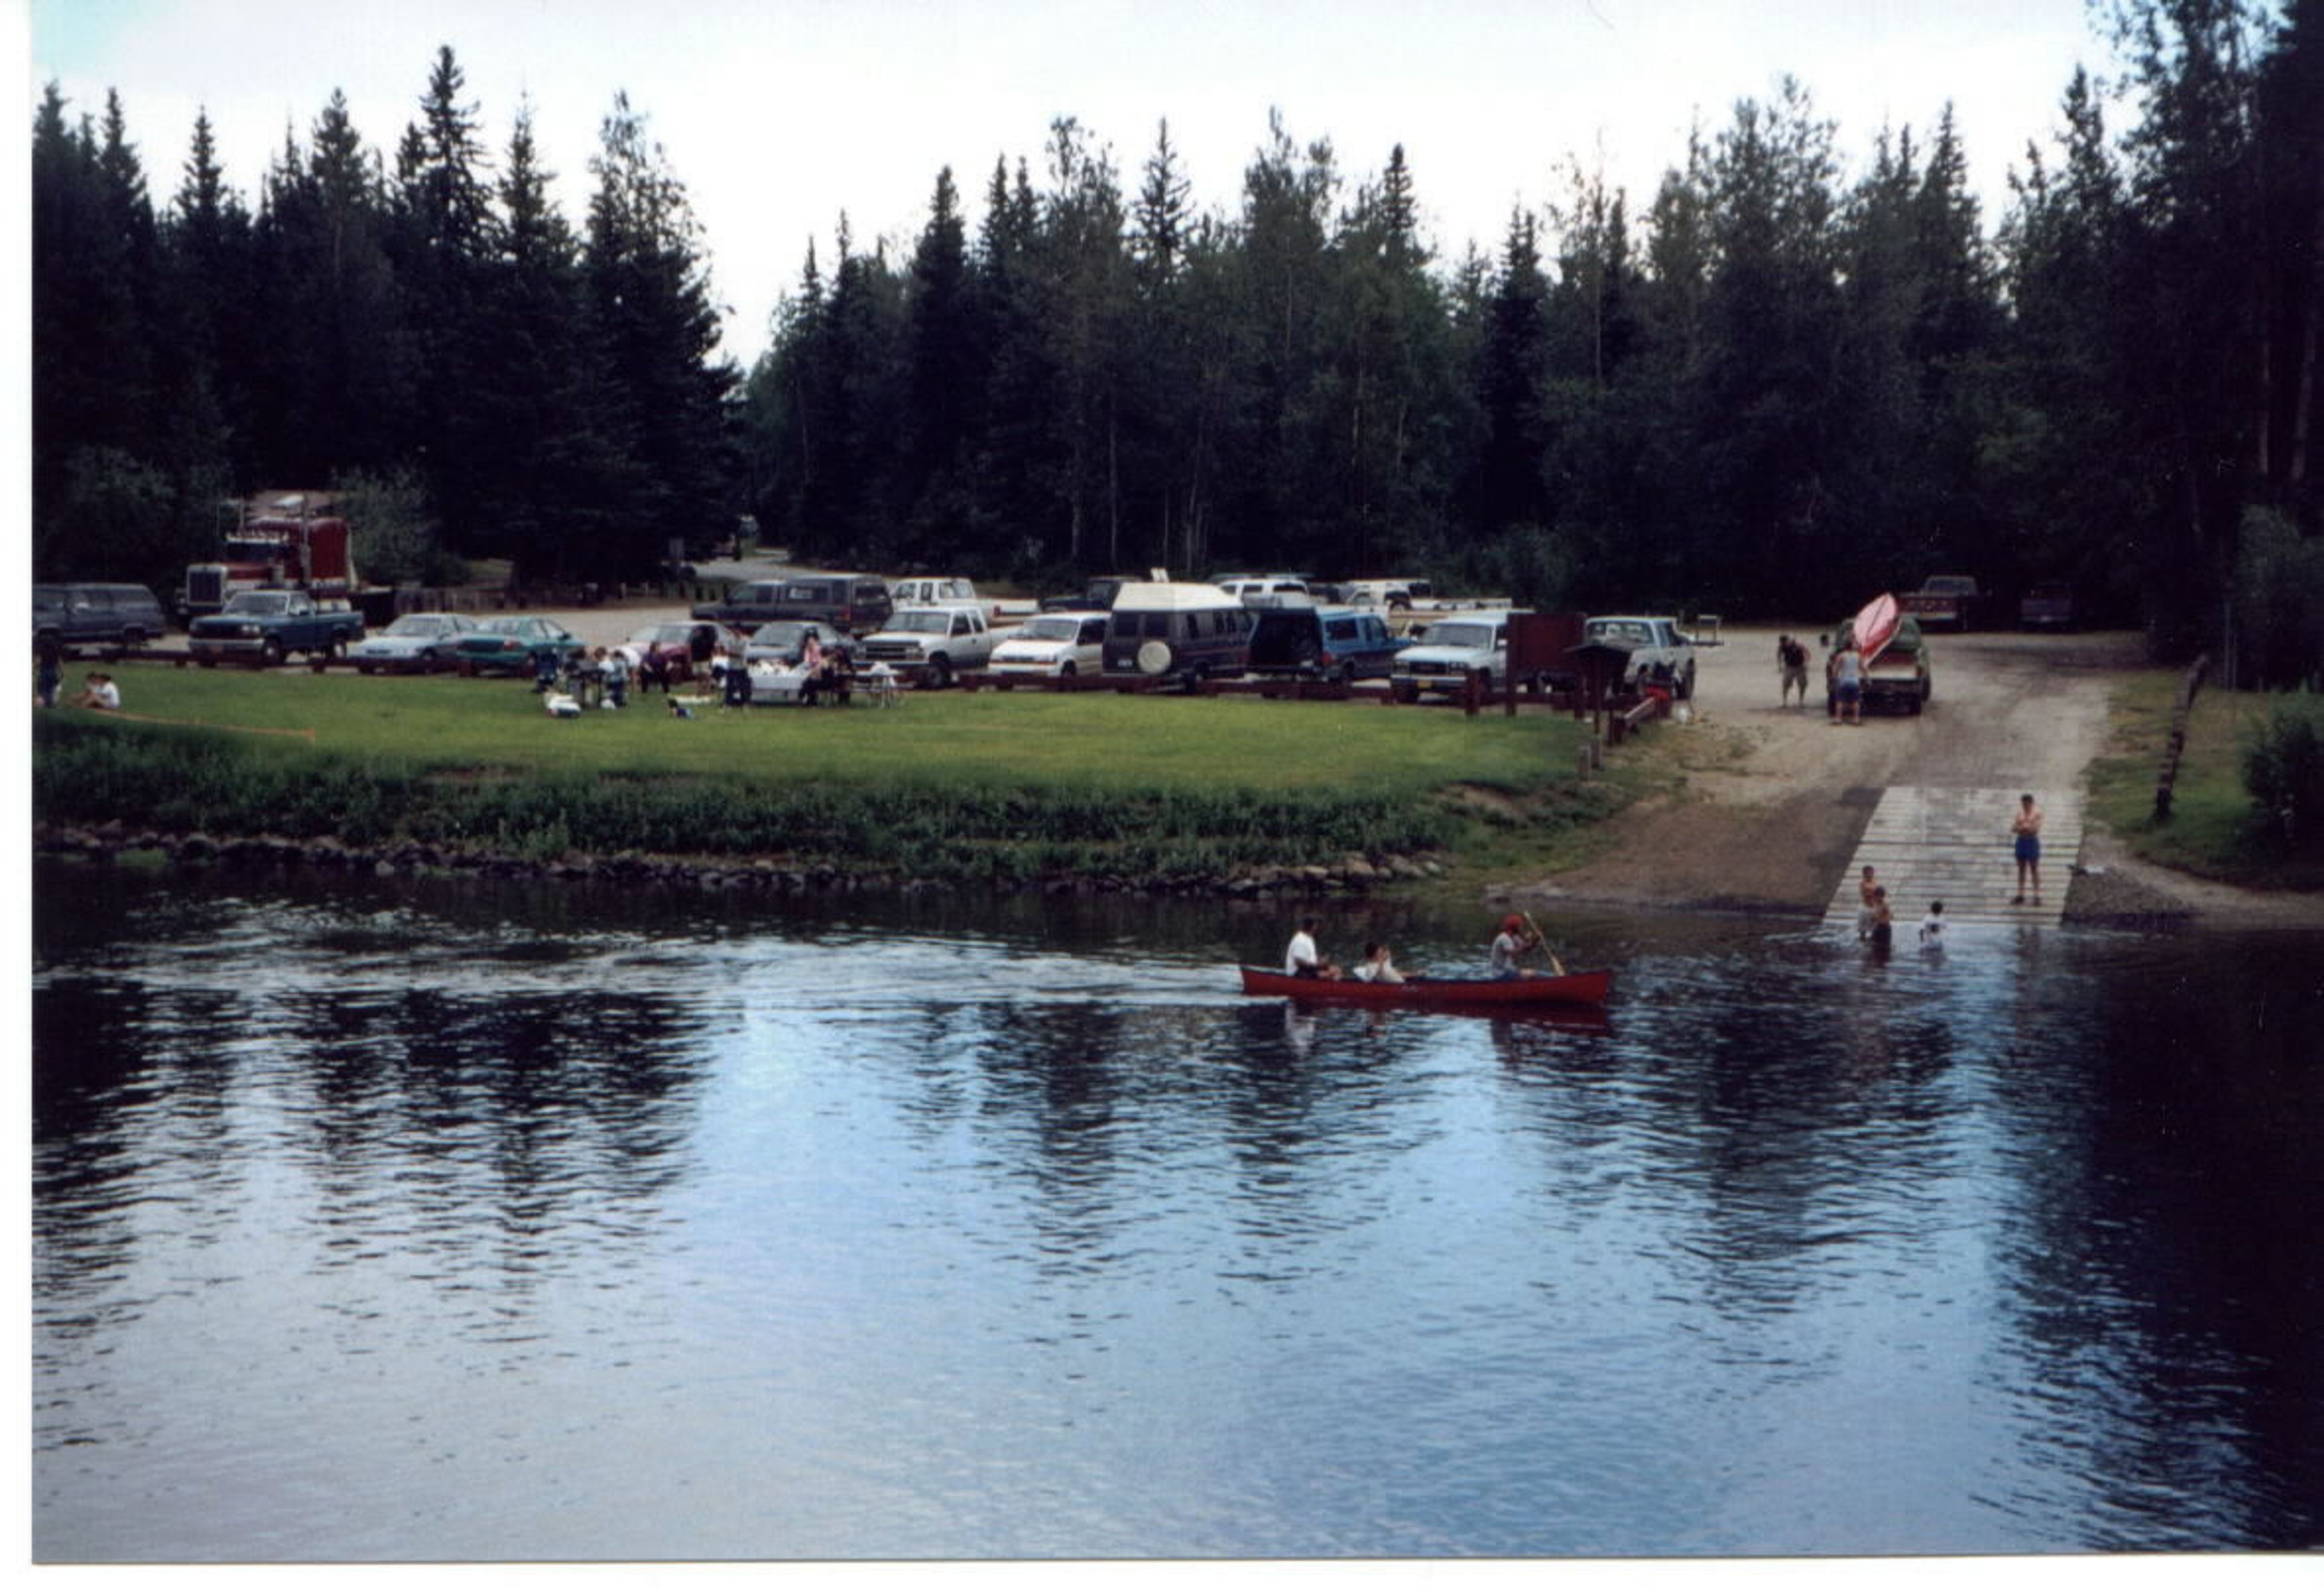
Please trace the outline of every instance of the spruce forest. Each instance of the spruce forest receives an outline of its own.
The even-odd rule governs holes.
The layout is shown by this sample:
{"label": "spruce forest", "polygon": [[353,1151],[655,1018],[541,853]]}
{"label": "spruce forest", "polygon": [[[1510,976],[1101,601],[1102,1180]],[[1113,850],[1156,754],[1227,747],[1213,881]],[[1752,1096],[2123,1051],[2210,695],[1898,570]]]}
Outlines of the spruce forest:
{"label": "spruce forest", "polygon": [[365,572],[376,580],[447,583],[472,559],[509,559],[520,582],[649,579],[673,538],[704,553],[746,515],[799,561],[891,572],[921,568],[1055,588],[1113,569],[1306,568],[1324,577],[1420,575],[1563,608],[1645,607],[1820,622],[1935,571],[1968,571],[2002,592],[2062,577],[2102,621],[2144,626],[2165,658],[2239,636],[2249,677],[2283,683],[2324,672],[2324,540],[2313,466],[2324,294],[2324,0],[2126,0],[2092,49],[2108,66],[2060,85],[2055,119],[2019,152],[2003,214],[1983,212],[1950,113],[1849,142],[1790,80],[1697,132],[1646,196],[1570,162],[1563,189],[1452,255],[1417,225],[1427,178],[1393,147],[1351,179],[1335,148],[1268,115],[1231,212],[1200,208],[1166,122],[1128,162],[1097,131],[1061,117],[1034,154],[997,158],[973,217],[950,167],[939,171],[915,239],[809,248],[754,368],[722,356],[707,239],[640,109],[614,101],[577,221],[553,207],[526,115],[491,149],[451,49],[441,50],[392,150],[358,132],[338,94],[274,157],[254,199],[229,186],[203,118],[168,193],[159,197],[117,92],[88,110],[47,89],[32,127],[32,566],[41,578],[135,578],[165,594],[217,543],[221,502],[263,487],[329,486],[355,494]]}

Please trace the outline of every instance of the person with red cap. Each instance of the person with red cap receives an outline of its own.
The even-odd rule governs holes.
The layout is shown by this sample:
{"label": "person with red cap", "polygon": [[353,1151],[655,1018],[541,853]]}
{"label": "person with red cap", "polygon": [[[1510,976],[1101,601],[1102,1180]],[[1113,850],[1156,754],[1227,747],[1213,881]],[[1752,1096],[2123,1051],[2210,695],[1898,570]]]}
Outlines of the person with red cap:
{"label": "person with red cap", "polygon": [[1512,979],[1536,974],[1521,968],[1518,962],[1521,957],[1541,946],[1541,939],[1524,917],[1511,913],[1503,919],[1499,934],[1494,939],[1490,948],[1489,974],[1494,979]]}

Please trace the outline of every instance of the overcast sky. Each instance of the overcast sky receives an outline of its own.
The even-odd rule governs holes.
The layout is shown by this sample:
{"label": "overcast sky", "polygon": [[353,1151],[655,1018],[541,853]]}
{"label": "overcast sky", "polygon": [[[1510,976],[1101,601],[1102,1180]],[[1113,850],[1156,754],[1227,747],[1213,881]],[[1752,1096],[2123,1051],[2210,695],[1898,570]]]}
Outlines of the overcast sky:
{"label": "overcast sky", "polygon": [[810,236],[827,266],[841,210],[862,248],[881,236],[907,248],[925,220],[937,170],[952,165],[974,224],[996,156],[1029,161],[1038,186],[1048,124],[1070,115],[1111,150],[1130,191],[1165,116],[1200,206],[1233,210],[1243,171],[1277,107],[1298,143],[1329,138],[1351,189],[1405,144],[1428,230],[1444,257],[1499,245],[1514,204],[1536,208],[1562,195],[1572,160],[1601,166],[1641,212],[1696,123],[1717,134],[1740,97],[1770,98],[1786,71],[1806,86],[1855,174],[1884,125],[1928,132],[1950,101],[1991,226],[2029,138],[2049,143],[2072,68],[2110,63],[2079,0],[31,0],[30,96],[53,79],[77,111],[100,112],[106,88],[118,88],[157,205],[175,194],[198,109],[208,108],[231,184],[250,202],[288,130],[303,143],[332,89],[344,90],[364,140],[389,158],[423,95],[438,46],[452,46],[496,163],[520,105],[528,102],[563,210],[583,220],[602,118],[624,89],[693,200],[727,319],[725,349],[746,365],[763,348],[776,300],[796,285]]}

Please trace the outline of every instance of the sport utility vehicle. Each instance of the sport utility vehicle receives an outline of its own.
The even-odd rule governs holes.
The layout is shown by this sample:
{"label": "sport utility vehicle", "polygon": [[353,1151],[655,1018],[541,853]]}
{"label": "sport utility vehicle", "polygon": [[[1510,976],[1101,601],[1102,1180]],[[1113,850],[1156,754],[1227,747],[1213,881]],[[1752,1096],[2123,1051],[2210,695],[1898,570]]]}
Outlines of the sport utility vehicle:
{"label": "sport utility vehicle", "polygon": [[832,624],[853,632],[869,633],[885,624],[894,610],[887,586],[880,578],[862,574],[799,574],[784,579],[751,582],[732,586],[724,601],[696,605],[690,614],[695,619],[726,623],[749,630],[767,622],[788,619]]}
{"label": "sport utility vehicle", "polygon": [[145,586],[120,584],[34,585],[32,632],[36,642],[45,637],[66,647],[81,644],[137,646],[166,632],[166,620],[156,596]]}
{"label": "sport utility vehicle", "polygon": [[1250,671],[1351,681],[1359,677],[1388,677],[1404,642],[1391,635],[1380,614],[1342,607],[1283,607],[1259,610],[1250,641]]}

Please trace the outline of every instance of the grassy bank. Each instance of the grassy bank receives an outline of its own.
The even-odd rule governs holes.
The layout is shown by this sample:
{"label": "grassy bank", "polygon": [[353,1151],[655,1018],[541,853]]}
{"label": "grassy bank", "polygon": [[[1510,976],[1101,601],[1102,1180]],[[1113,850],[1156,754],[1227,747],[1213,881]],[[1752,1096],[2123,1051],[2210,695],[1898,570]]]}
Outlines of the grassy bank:
{"label": "grassy bank", "polygon": [[[943,880],[1025,883],[1065,876],[1220,881],[1276,868],[1398,856],[1494,867],[1621,802],[1618,785],[1573,783],[1575,725],[1536,715],[1468,718],[1451,709],[1025,692],[913,695],[899,711],[762,708],[672,719],[658,695],[622,711],[551,720],[522,682],[139,669],[124,678],[128,711],[158,723],[51,712],[35,721],[34,816],[58,825],[116,822],[163,831],[339,838],[360,846],[411,841],[540,860],[627,853],[775,863]],[[231,732],[234,727],[294,732],[298,738]]]}
{"label": "grassy bank", "polygon": [[2091,808],[2141,859],[2201,877],[2246,887],[2308,891],[2324,890],[2324,846],[2312,838],[2294,850],[2257,815],[2241,775],[2241,745],[2269,715],[2272,697],[2207,688],[2200,693],[2189,719],[2186,747],[2173,787],[2172,817],[2158,823],[2153,815],[2158,770],[2170,731],[2172,705],[2183,675],[2176,669],[2146,669],[2125,677],[2115,688],[2112,704],[2112,743],[2089,771]]}

